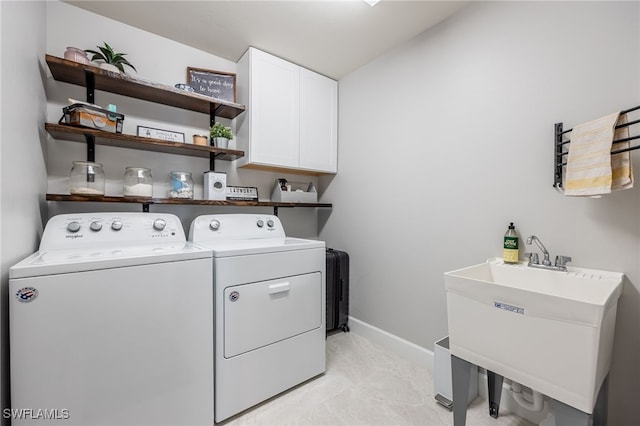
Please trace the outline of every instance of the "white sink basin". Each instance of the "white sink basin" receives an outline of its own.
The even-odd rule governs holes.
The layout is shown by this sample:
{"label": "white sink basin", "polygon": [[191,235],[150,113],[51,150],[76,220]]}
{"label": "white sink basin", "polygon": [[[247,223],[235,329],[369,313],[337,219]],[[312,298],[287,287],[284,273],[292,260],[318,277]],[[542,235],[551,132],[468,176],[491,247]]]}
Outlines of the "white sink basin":
{"label": "white sink basin", "polygon": [[451,354],[504,376],[587,413],[592,413],[599,388],[609,371],[618,299],[622,289],[623,273],[569,267],[567,272],[547,270],[528,267],[526,263],[506,264],[500,259],[491,259],[484,263],[445,273],[444,277],[447,294],[448,322]]}

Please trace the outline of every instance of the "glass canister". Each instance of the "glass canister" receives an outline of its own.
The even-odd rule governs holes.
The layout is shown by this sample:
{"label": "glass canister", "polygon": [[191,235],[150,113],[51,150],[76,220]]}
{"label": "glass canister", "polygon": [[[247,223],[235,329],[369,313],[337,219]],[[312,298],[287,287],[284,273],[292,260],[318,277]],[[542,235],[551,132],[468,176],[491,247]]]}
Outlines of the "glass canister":
{"label": "glass canister", "polygon": [[105,180],[103,167],[100,163],[80,161],[73,161],[70,177],[69,192],[73,195],[104,195],[105,191]]}
{"label": "glass canister", "polygon": [[194,193],[194,185],[192,175],[190,172],[171,171],[170,174],[170,185],[169,198],[193,199]]}
{"label": "glass canister", "polygon": [[153,185],[151,172],[149,168],[135,167],[126,167],[123,179],[123,196],[128,197],[153,197]]}

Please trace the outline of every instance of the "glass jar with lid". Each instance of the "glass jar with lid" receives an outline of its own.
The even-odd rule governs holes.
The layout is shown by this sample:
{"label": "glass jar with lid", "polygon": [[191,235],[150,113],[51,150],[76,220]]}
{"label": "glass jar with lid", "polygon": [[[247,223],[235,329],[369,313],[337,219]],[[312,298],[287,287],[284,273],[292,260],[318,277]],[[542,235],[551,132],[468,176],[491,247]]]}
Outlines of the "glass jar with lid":
{"label": "glass jar with lid", "polygon": [[151,172],[149,168],[135,167],[126,167],[123,179],[123,196],[128,197],[153,197],[153,185]]}
{"label": "glass jar with lid", "polygon": [[194,185],[192,175],[190,172],[172,171],[170,174],[170,183],[169,198],[193,199],[194,195]]}
{"label": "glass jar with lid", "polygon": [[100,163],[80,161],[73,161],[70,175],[69,192],[73,195],[104,195],[105,191],[105,180],[103,167]]}

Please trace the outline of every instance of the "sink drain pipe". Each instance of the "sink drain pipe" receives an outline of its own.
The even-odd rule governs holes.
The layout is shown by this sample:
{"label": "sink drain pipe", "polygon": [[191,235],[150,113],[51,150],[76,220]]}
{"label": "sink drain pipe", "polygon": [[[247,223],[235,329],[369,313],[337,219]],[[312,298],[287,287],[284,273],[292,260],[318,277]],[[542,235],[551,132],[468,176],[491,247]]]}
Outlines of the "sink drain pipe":
{"label": "sink drain pipe", "polygon": [[509,391],[514,400],[522,407],[527,410],[534,412],[538,412],[542,411],[543,407],[543,396],[541,393],[531,389],[531,397],[532,401],[529,401],[524,395],[521,384],[516,382],[512,382]]}

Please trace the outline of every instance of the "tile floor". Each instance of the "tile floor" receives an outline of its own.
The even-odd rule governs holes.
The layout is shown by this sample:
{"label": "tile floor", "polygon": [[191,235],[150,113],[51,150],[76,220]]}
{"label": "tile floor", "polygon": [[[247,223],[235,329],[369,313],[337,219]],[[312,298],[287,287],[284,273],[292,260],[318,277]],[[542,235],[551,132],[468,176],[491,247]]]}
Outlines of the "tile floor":
{"label": "tile floor", "polygon": [[[370,426],[402,426],[407,425],[428,426],[453,425],[452,413],[435,402],[431,372],[360,336],[352,333],[338,333],[327,337],[327,369],[326,373],[222,423],[226,426],[243,426],[247,425],[272,426],[294,425],[315,426],[365,425]],[[488,416],[487,401],[478,396],[467,410],[467,426],[532,426],[533,424],[501,408],[500,416],[497,420]]]}

